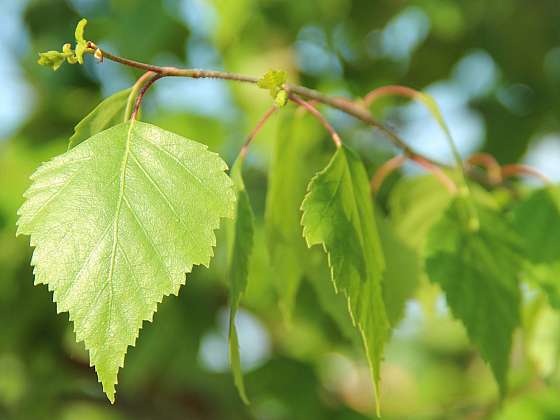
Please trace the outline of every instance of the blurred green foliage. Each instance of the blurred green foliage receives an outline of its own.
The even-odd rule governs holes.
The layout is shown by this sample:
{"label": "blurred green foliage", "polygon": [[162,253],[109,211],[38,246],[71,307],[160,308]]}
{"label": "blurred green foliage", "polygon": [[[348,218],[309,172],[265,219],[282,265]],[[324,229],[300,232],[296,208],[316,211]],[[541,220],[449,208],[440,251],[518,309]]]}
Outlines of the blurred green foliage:
{"label": "blurred green foliage", "polygon": [[[437,99],[462,151],[489,150],[501,163],[521,161],[551,138],[558,152],[560,124],[560,8],[555,0],[524,2],[517,0],[423,0],[404,2],[385,0],[140,0],[7,0],[0,32],[2,55],[0,74],[6,75],[0,95],[0,258],[0,419],[362,419],[370,417],[374,406],[367,367],[347,319],[340,319],[336,296],[316,283],[328,273],[305,272],[291,323],[286,323],[277,306],[277,285],[266,250],[263,223],[268,167],[280,117],[274,116],[257,138],[245,164],[245,183],[258,221],[248,289],[238,320],[242,358],[251,406],[242,405],[227,367],[227,296],[225,246],[222,236],[210,269],[197,268],[178,297],[168,297],[129,353],[119,379],[117,404],[109,406],[81,344],[76,344],[67,314],[58,315],[47,287],[34,287],[27,238],[15,238],[16,212],[32,171],[43,161],[65,151],[74,126],[106,96],[131,85],[139,73],[108,62],[98,64],[89,56],[84,66],[65,66],[55,73],[36,64],[37,52],[59,48],[72,37],[78,19],[88,17],[87,38],[123,56],[152,63],[223,69],[260,76],[271,68],[287,70],[289,80],[330,93],[358,97],[384,84],[401,84],[430,91]],[[549,419],[560,418],[558,359],[560,320],[541,296],[529,291],[524,330],[516,335],[510,396],[500,404],[491,374],[467,340],[461,324],[450,319],[437,289],[423,282],[389,344],[382,370],[383,418],[444,419],[448,418]],[[149,92],[142,119],[206,144],[232,163],[245,137],[272,102],[267,91],[218,81],[163,79]],[[388,98],[373,106],[373,113],[401,129],[407,141],[437,155],[445,146],[427,112]],[[382,136],[333,111],[325,112],[347,142],[360,153],[371,171],[394,152]],[[409,206],[415,202],[386,203],[398,176],[391,177],[381,191],[380,207]],[[435,208],[440,208],[437,186],[426,187]],[[20,95],[10,80],[16,75],[26,87]],[[327,153],[333,152],[328,137],[317,127]]]}

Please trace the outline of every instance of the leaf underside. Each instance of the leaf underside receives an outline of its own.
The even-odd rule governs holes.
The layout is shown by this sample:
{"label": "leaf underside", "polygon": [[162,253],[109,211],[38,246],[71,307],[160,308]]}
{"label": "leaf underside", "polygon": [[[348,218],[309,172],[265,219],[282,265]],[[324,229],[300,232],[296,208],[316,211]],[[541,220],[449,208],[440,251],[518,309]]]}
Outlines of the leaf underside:
{"label": "leaf underside", "polygon": [[206,146],[142,122],[119,124],[94,136],[62,155],[42,165],[32,176],[32,184],[25,194],[26,201],[19,211],[18,234],[31,235],[30,243],[35,248],[32,260],[36,284],[46,284],[53,293],[58,312],[69,312],[78,341],[83,341],[109,400],[113,403],[118,370],[123,366],[127,347],[134,344],[144,320],[152,320],[158,304],[166,295],[176,294],[195,264],[209,265],[215,243],[214,229],[218,229],[221,217],[233,217],[235,198],[231,180],[225,173],[226,165],[218,155],[208,151]]}
{"label": "leaf underside", "polygon": [[75,126],[73,135],[69,139],[68,149],[71,149],[94,135],[106,129],[119,124],[124,121],[124,115],[131,88],[120,91],[106,98],[100,103],[85,117]]}
{"label": "leaf underside", "polygon": [[470,339],[479,349],[483,359],[489,363],[497,382],[502,396],[507,392],[507,373],[512,344],[512,336],[514,329],[520,324],[520,295],[518,277],[520,266],[519,241],[518,237],[509,224],[504,221],[499,212],[481,206],[477,207],[480,220],[480,229],[474,232],[467,229],[462,216],[460,199],[455,199],[443,216],[430,230],[427,241],[425,266],[430,280],[440,285],[445,293],[448,304],[454,316],[462,321]]}
{"label": "leaf underside", "polygon": [[382,297],[381,283],[384,260],[374,220],[367,175],[360,159],[345,146],[341,146],[337,151],[326,168],[315,176],[310,183],[307,195],[302,205],[303,215],[302,222],[304,236],[308,245],[322,244],[327,254],[333,282],[336,290],[344,293],[348,301],[348,308],[353,321],[360,332],[370,367],[375,390],[379,397],[380,365],[384,346],[389,334],[389,325]]}

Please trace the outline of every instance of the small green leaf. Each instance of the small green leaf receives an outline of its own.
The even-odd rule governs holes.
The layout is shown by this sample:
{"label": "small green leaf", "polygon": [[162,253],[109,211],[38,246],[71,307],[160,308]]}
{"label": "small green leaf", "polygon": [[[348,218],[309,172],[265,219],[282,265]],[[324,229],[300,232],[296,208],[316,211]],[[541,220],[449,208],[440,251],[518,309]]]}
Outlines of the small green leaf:
{"label": "small green leaf", "polygon": [[287,81],[287,75],[286,71],[282,70],[270,70],[265,73],[257,83],[258,87],[265,89],[273,90],[275,91],[282,88],[282,85]]}
{"label": "small green leaf", "polygon": [[83,18],[78,23],[75,30],[75,37],[76,43],[75,52],[75,56],[79,64],[83,64],[84,60],[83,61],[83,56],[87,49],[87,42],[84,38],[84,31],[87,24],[87,19]]}
{"label": "small green leaf", "polygon": [[274,99],[274,102],[276,106],[280,108],[285,106],[287,103],[288,99],[288,95],[286,91],[282,89],[277,92],[277,93]]}
{"label": "small green leaf", "polygon": [[479,205],[477,211],[481,222],[479,231],[473,231],[463,224],[461,212],[462,205],[457,197],[451,204],[439,222],[433,225],[428,235],[425,265],[430,280],[440,285],[445,293],[449,307],[454,316],[462,321],[470,339],[479,349],[484,360],[489,363],[497,382],[502,396],[507,392],[507,374],[512,344],[512,335],[514,330],[520,323],[520,295],[518,278],[521,261],[519,237],[499,212]]}
{"label": "small green leaf", "polygon": [[75,126],[74,133],[69,140],[68,149],[71,149],[94,135],[104,130],[122,122],[131,88],[120,91],[106,98],[99,104],[83,119]]}
{"label": "small green leaf", "polygon": [[237,206],[235,214],[235,221],[227,221],[228,251],[228,275],[231,289],[229,331],[229,348],[230,362],[236,388],[245,404],[249,404],[245,389],[241,368],[238,339],[235,323],[235,318],[242,296],[246,290],[249,268],[249,261],[253,246],[254,226],[254,217],[248,195],[245,188],[242,176],[243,159],[239,158],[233,166],[231,173],[237,195]]}
{"label": "small green leaf", "polygon": [[37,62],[39,65],[51,67],[55,71],[64,63],[69,56],[68,53],[61,52],[57,51],[46,51],[48,52],[39,53],[39,58]]}
{"label": "small green leaf", "polygon": [[[327,253],[333,283],[336,290],[344,293],[348,302],[348,309],[355,325],[360,332],[368,361],[377,397],[379,397],[380,375],[380,366],[384,346],[389,334],[389,325],[382,296],[382,272],[384,268],[384,260],[373,214],[368,177],[361,160],[345,146],[341,146],[336,152],[327,167],[313,178],[302,206],[303,214],[302,223],[304,236],[309,246],[321,244]],[[376,398],[378,413],[380,398]]]}
{"label": "small green leaf", "polygon": [[257,84],[260,88],[269,90],[271,96],[274,100],[275,106],[282,107],[286,105],[288,98],[287,92],[282,88],[287,79],[287,74],[285,71],[277,70],[269,70],[262,78],[258,80]]}
{"label": "small green leaf", "polygon": [[221,217],[232,217],[235,210],[235,195],[230,178],[224,173],[227,166],[219,156],[208,151],[204,145],[142,122],[123,123],[101,132],[62,155],[42,165],[32,176],[33,183],[25,194],[26,200],[19,211],[18,234],[30,235],[31,245],[35,247],[32,259],[36,284],[48,285],[59,312],[67,312],[74,325],[77,341],[83,341],[109,400],[113,403],[118,371],[123,365],[128,346],[134,345],[144,320],[152,320],[158,304],[167,295],[176,294],[195,264],[209,265],[215,243],[214,229],[218,229]]}

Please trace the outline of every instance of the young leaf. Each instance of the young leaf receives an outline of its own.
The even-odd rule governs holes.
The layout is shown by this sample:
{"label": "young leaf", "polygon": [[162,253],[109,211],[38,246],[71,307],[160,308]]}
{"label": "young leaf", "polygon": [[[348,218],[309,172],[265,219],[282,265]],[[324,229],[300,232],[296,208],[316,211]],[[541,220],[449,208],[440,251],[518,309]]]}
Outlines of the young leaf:
{"label": "young leaf", "polygon": [[426,257],[425,266],[430,280],[440,285],[445,293],[449,307],[454,316],[462,321],[470,339],[480,350],[482,357],[489,363],[498,384],[501,395],[505,395],[507,384],[507,373],[514,329],[520,324],[520,294],[518,280],[520,265],[519,240],[516,234],[499,213],[487,207],[477,206],[481,224],[478,231],[470,230],[463,222],[460,199],[455,199],[438,222],[430,230],[426,246]]}
{"label": "young leaf", "polygon": [[127,347],[134,344],[144,320],[150,320],[164,296],[177,293],[194,264],[209,265],[215,243],[214,229],[218,229],[221,217],[232,217],[235,209],[235,195],[230,178],[224,173],[226,165],[218,155],[208,151],[206,146],[143,122],[121,123],[98,134],[62,155],[42,165],[32,176],[33,183],[25,193],[26,201],[19,211],[18,234],[31,235],[30,243],[35,249],[32,260],[36,284],[46,284],[53,293],[58,312],[69,312],[78,341],[83,341],[109,400],[113,403],[118,370],[123,366]]}
{"label": "young leaf", "polygon": [[246,394],[240,362],[238,338],[235,323],[235,319],[241,298],[246,289],[249,267],[249,260],[253,246],[254,224],[254,217],[248,195],[246,191],[242,176],[242,169],[243,161],[240,157],[233,166],[231,173],[237,195],[237,206],[235,214],[235,220],[227,222],[228,250],[228,273],[231,290],[231,295],[229,329],[229,349],[230,361],[236,387],[243,401],[248,405],[249,401]]}
{"label": "young leaf", "polygon": [[71,149],[94,135],[123,121],[124,114],[131,88],[120,91],[106,98],[91,111],[88,115],[77,124],[74,129],[74,134],[70,137],[69,142],[68,149]]}
{"label": "young leaf", "polygon": [[417,253],[409,246],[400,239],[390,224],[385,218],[379,209],[376,209],[375,214],[386,267],[383,273],[383,300],[385,305],[387,316],[392,328],[395,328],[404,315],[406,302],[413,296],[418,286],[420,279],[420,262]]}
{"label": "young leaf", "polygon": [[[302,206],[303,214],[302,223],[304,236],[309,246],[322,244],[328,255],[328,260],[335,289],[344,293],[348,301],[348,308],[354,323],[360,332],[370,367],[376,395],[379,396],[380,366],[384,345],[388,337],[389,326],[382,297],[381,277],[384,266],[384,260],[374,219],[367,174],[361,160],[345,146],[341,146],[336,152],[327,167],[313,178]],[[379,412],[379,401],[377,397],[377,406]]]}
{"label": "young leaf", "polygon": [[313,174],[314,162],[317,162],[317,146],[322,142],[321,127],[315,120],[293,111],[287,111],[282,120],[275,143],[270,170],[266,201],[265,218],[267,242],[279,297],[280,306],[285,318],[289,320],[306,261],[307,251],[301,232],[301,216],[300,207],[305,195],[306,187]]}
{"label": "young leaf", "polygon": [[74,53],[62,52],[52,50],[40,53],[39,54],[39,58],[37,62],[39,65],[51,67],[55,71],[68,59],[66,58],[73,56]]}
{"label": "young leaf", "polygon": [[76,47],[75,48],[75,56],[79,64],[83,64],[84,60],[83,61],[83,56],[87,48],[87,43],[84,37],[85,26],[87,25],[87,19],[83,18],[78,23],[75,30]]}

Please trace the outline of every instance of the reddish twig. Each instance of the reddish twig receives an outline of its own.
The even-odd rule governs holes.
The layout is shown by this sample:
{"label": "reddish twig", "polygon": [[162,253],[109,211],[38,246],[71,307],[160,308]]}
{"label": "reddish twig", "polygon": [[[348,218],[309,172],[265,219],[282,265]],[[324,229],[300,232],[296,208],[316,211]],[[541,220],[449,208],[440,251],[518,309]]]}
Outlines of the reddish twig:
{"label": "reddish twig", "polygon": [[403,86],[395,85],[390,85],[374,89],[363,98],[363,102],[367,108],[377,99],[384,96],[397,95],[410,98],[414,98],[418,92],[414,89]]}
{"label": "reddish twig", "polygon": [[405,163],[406,159],[405,155],[397,155],[384,163],[384,164],[380,166],[372,178],[370,184],[371,189],[373,193],[378,192],[385,178],[389,175],[394,171],[399,168]]}
{"label": "reddish twig", "polygon": [[148,78],[156,74],[156,73],[150,71],[146,71],[142,76],[140,76],[137,80],[131,89],[127,102],[126,108],[124,116],[124,122],[128,121],[131,115],[134,100],[140,89]]}
{"label": "reddish twig", "polygon": [[338,148],[342,146],[342,142],[339,136],[332,126],[316,108],[308,102],[302,99],[295,95],[291,94],[289,96],[290,100],[306,109],[315,117],[316,117],[330,134],[332,139],[336,146]]}
{"label": "reddish twig", "polygon": [[155,74],[146,82],[140,91],[137,97],[133,112],[132,112],[131,116],[131,120],[136,120],[137,118],[141,103],[145,94],[150,87],[159,79],[165,76],[161,74]]}
{"label": "reddish twig", "polygon": [[531,176],[539,179],[545,184],[550,184],[551,180],[546,176],[534,168],[530,166],[522,164],[511,164],[505,165],[501,168],[501,175],[504,180],[510,177],[523,175],[526,176]]}
{"label": "reddish twig", "polygon": [[493,156],[487,153],[476,153],[469,157],[464,163],[471,166],[475,165],[482,166],[487,170],[488,179],[491,185],[499,185],[502,181],[502,173],[501,168],[499,164]]}
{"label": "reddish twig", "polygon": [[439,182],[452,194],[456,194],[458,190],[454,181],[438,166],[418,155],[410,158],[410,159],[434,175]]}
{"label": "reddish twig", "polygon": [[245,157],[247,155],[249,147],[251,143],[257,134],[262,128],[271,116],[276,112],[278,108],[276,106],[272,106],[263,116],[248,136],[241,149],[239,154],[241,157]]}

